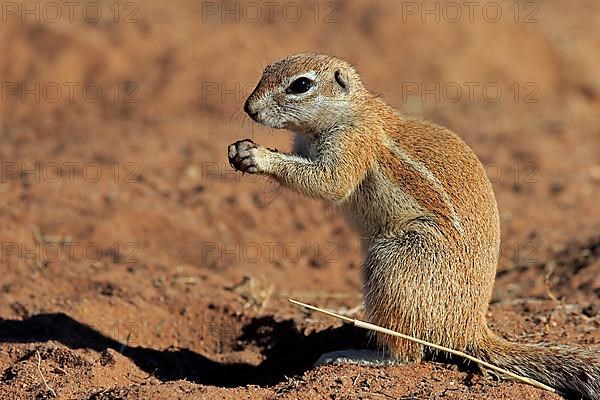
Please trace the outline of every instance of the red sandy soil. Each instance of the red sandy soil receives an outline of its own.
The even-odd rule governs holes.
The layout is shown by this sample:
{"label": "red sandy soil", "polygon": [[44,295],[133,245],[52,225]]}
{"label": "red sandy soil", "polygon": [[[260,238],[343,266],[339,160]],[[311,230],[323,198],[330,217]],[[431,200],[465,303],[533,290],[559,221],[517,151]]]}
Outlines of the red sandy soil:
{"label": "red sandy soil", "polygon": [[[197,1],[143,0],[136,8],[122,2],[116,16],[110,2],[95,2],[104,11],[100,22],[83,19],[81,9],[52,23],[54,13],[24,18],[4,13],[0,31],[0,72],[3,80],[0,127],[2,174],[0,185],[0,399],[66,398],[75,399],[168,398],[399,399],[554,399],[559,397],[522,384],[487,377],[459,362],[373,368],[353,366],[311,367],[321,353],[364,343],[364,333],[321,315],[306,313],[286,302],[290,297],[340,311],[360,304],[360,252],[356,235],[324,205],[279,189],[263,179],[235,174],[226,163],[226,145],[250,136],[258,143],[283,150],[289,148],[289,134],[263,129],[242,116],[242,103],[268,62],[298,51],[323,51],[341,56],[356,64],[367,86],[404,112],[445,125],[459,133],[481,158],[492,178],[501,214],[503,245],[489,321],[495,332],[509,339],[533,343],[545,341],[592,346],[600,345],[600,158],[599,1],[541,1],[534,9],[521,2],[517,17],[510,1],[497,2],[504,12],[498,22],[486,21],[477,7],[471,23],[465,10],[457,23],[447,8],[440,20],[409,14],[401,2],[340,1],[320,4],[318,16],[313,3],[295,3],[304,13],[297,23],[278,10],[255,21],[248,9],[238,23],[216,16]],[[425,95],[420,85],[435,89],[436,83],[449,92]],[[497,102],[493,91],[481,93],[486,84],[504,90]],[[477,82],[472,99],[464,82]],[[96,102],[90,82],[103,90]],[[456,102],[452,87],[457,85],[464,90]],[[71,99],[67,87],[77,82]],[[64,91],[56,99],[56,86]]]}

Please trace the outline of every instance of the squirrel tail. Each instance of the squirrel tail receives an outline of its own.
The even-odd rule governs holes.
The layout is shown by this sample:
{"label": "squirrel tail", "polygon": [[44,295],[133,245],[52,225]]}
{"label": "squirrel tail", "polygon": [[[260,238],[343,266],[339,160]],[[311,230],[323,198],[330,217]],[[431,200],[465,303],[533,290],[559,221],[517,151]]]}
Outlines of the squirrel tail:
{"label": "squirrel tail", "polygon": [[487,328],[486,333],[475,350],[479,358],[515,373],[537,380],[556,389],[565,395],[579,399],[600,399],[600,351],[559,345],[531,344],[518,344],[507,341],[494,334]]}

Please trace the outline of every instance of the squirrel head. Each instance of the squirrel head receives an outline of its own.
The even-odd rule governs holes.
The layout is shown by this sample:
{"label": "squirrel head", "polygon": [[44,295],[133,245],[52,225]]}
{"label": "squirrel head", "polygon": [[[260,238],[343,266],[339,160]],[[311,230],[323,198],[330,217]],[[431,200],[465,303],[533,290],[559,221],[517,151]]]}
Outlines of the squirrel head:
{"label": "squirrel head", "polygon": [[355,100],[366,92],[354,67],[345,61],[329,55],[302,53],[289,56],[266,67],[258,84],[245,103],[244,110],[254,120],[266,126],[279,129],[287,129],[297,132],[313,134],[335,129],[351,121],[357,104]]}

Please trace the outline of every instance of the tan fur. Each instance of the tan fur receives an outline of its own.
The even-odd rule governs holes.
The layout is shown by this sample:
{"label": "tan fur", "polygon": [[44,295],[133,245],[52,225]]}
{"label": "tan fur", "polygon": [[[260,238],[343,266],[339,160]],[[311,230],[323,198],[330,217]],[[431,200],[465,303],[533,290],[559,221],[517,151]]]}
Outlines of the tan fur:
{"label": "tan fur", "polygon": [[[499,216],[491,185],[479,160],[467,145],[453,132],[427,122],[405,118],[364,88],[355,69],[344,61],[327,55],[297,54],[267,66],[257,87],[248,99],[245,109],[257,121],[273,128],[286,128],[297,132],[293,154],[284,154],[261,147],[247,139],[229,146],[229,160],[237,170],[269,176],[291,189],[308,196],[326,200],[339,207],[364,240],[366,258],[363,268],[365,309],[371,321],[379,325],[459,350],[472,352],[487,360],[549,384],[560,390],[589,398],[600,398],[600,354],[580,349],[556,346],[529,346],[510,343],[497,337],[487,328],[485,317],[492,291],[500,245]],[[423,346],[381,334],[377,340],[403,362],[419,362],[423,356]],[[285,90],[300,76],[310,77],[314,85],[306,93],[292,94]]]}

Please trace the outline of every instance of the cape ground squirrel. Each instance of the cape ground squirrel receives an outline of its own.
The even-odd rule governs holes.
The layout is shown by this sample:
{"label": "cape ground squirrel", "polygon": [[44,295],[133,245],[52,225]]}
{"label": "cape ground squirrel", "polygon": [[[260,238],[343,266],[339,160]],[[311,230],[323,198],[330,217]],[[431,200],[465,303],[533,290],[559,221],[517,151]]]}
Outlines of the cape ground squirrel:
{"label": "cape ground squirrel", "polygon": [[[294,191],[315,198],[324,199],[339,207],[363,239],[367,257],[362,268],[365,311],[373,323],[441,345],[471,353],[489,362],[543,382],[564,392],[595,399],[600,397],[600,355],[597,351],[554,345],[530,345],[511,343],[493,334],[487,326],[485,317],[491,295],[499,255],[500,233],[497,205],[490,182],[481,163],[469,147],[453,132],[425,121],[407,119],[365,89],[356,70],[345,61],[328,55],[296,54],[267,66],[259,83],[246,102],[244,109],[252,119],[268,127],[288,129],[296,133],[292,154],[286,154],[260,146],[248,139],[229,145],[228,154],[231,165],[239,171],[269,176]],[[420,362],[425,351],[420,345],[387,335],[378,335],[377,341],[401,362]]]}

